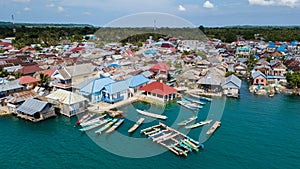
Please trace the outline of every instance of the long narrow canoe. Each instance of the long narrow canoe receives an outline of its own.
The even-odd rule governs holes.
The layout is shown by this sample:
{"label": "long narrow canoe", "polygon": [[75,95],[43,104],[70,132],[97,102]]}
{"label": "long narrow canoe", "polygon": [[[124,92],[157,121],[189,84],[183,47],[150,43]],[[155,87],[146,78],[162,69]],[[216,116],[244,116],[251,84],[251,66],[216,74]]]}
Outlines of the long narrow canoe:
{"label": "long narrow canoe", "polygon": [[96,114],[92,114],[86,118],[79,123],[79,124],[84,123],[88,121],[94,117],[96,116]]}
{"label": "long narrow canoe", "polygon": [[80,118],[80,119],[75,123],[79,125],[82,121],[86,119],[92,115],[93,114],[89,113],[85,115]]}
{"label": "long narrow canoe", "polygon": [[177,124],[180,126],[184,126],[197,119],[197,116],[193,116],[193,117],[187,119]]}
{"label": "long narrow canoe", "polygon": [[193,97],[207,101],[212,101],[212,99],[210,98],[205,97],[194,94],[189,94]]}
{"label": "long narrow canoe", "polygon": [[206,121],[202,121],[198,123],[192,124],[194,125],[186,126],[185,128],[187,129],[191,129],[203,126],[211,123],[213,121],[211,120],[204,120]]}
{"label": "long narrow canoe", "polygon": [[161,115],[160,115],[153,113],[148,112],[137,109],[136,110],[137,112],[143,115],[150,117],[159,119],[163,119],[163,120],[167,119],[167,116]]}
{"label": "long narrow canoe", "polygon": [[198,100],[193,99],[188,97],[183,97],[183,99],[184,99],[191,102],[202,105],[205,105],[207,103],[203,102],[202,102]]}
{"label": "long narrow canoe", "polygon": [[177,101],[178,104],[184,107],[193,111],[194,111],[198,108],[195,107],[191,107],[190,105],[187,105],[189,104],[182,101]]}
{"label": "long narrow canoe", "polygon": [[110,133],[117,129],[124,121],[124,119],[119,119],[115,124],[106,131],[106,133]]}
{"label": "long narrow canoe", "polygon": [[110,121],[112,120],[110,119],[104,119],[106,120],[99,121],[99,122],[89,126],[79,129],[81,131],[88,131],[100,126],[109,122]]}
{"label": "long narrow canoe", "polygon": [[99,117],[97,117],[88,121],[81,123],[79,124],[83,127],[87,126],[92,125],[99,122],[100,121],[106,116],[106,115],[106,114]]}
{"label": "long narrow canoe", "polygon": [[95,132],[95,133],[100,135],[103,131],[107,129],[115,123],[118,119],[114,119],[112,120],[104,126],[99,129],[96,131]]}
{"label": "long narrow canoe", "polygon": [[144,118],[140,118],[128,131],[130,133],[134,132],[143,122],[145,119]]}
{"label": "long narrow canoe", "polygon": [[213,125],[207,132],[206,134],[211,135],[209,134],[213,134],[218,127],[220,127],[221,123],[220,121],[216,121]]}

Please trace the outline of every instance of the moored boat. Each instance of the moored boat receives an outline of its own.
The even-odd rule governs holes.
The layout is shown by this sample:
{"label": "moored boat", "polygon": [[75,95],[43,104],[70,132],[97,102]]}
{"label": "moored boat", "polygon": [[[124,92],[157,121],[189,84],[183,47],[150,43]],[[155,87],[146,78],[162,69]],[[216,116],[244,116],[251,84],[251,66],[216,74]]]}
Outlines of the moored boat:
{"label": "moored boat", "polygon": [[85,115],[80,118],[80,119],[75,123],[79,125],[81,122],[93,114],[89,113]]}
{"label": "moored boat", "polygon": [[110,118],[103,120],[96,123],[92,125],[79,129],[81,131],[88,131],[100,126],[104,124],[105,124],[111,120]]}
{"label": "moored boat", "polygon": [[143,122],[145,119],[144,118],[140,118],[128,131],[130,133],[134,132]]}
{"label": "moored boat", "polygon": [[79,124],[83,127],[87,126],[92,125],[102,120],[106,115],[101,115],[103,116],[97,117],[96,118],[83,122]]}
{"label": "moored boat", "polygon": [[186,126],[185,128],[187,129],[191,129],[206,125],[211,123],[213,121],[211,120],[204,120],[206,121],[202,121],[198,123],[192,124],[194,125]]}
{"label": "moored boat", "polygon": [[112,120],[104,126],[99,129],[100,130],[95,131],[95,133],[100,135],[102,132],[112,126],[118,119],[114,119]]}
{"label": "moored boat", "polygon": [[181,101],[177,101],[178,104],[190,110],[194,111],[198,108],[192,106],[185,102]]}
{"label": "moored boat", "polygon": [[167,116],[157,114],[144,111],[137,109],[136,110],[137,112],[143,115],[154,118],[165,120],[167,119]]}
{"label": "moored boat", "polygon": [[185,97],[182,98],[188,101],[202,105],[203,105],[207,104],[205,102],[201,102],[201,101],[190,98],[185,96]]}
{"label": "moored boat", "polygon": [[193,117],[187,119],[177,124],[177,125],[182,126],[184,126],[197,119],[198,117],[197,116],[193,116]]}
{"label": "moored boat", "polygon": [[216,121],[213,125],[207,132],[206,134],[211,135],[209,134],[213,134],[218,127],[220,127],[221,123],[220,121]]}
{"label": "moored boat", "polygon": [[209,98],[198,95],[194,94],[191,94],[189,95],[195,98],[196,98],[207,101],[212,101],[212,98]]}
{"label": "moored boat", "polygon": [[110,133],[117,129],[124,121],[124,119],[119,119],[115,124],[106,131],[106,133]]}

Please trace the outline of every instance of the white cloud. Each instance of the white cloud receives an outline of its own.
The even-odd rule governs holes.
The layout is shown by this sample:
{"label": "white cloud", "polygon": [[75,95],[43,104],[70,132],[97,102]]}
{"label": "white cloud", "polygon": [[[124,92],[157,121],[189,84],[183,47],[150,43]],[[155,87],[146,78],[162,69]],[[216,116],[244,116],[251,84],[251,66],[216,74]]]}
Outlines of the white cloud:
{"label": "white cloud", "polygon": [[56,6],[52,3],[53,4],[47,4],[46,7],[53,8]]}
{"label": "white cloud", "polygon": [[86,15],[91,15],[91,13],[89,12],[84,12],[81,14]]}
{"label": "white cloud", "polygon": [[254,5],[267,6],[287,6],[293,8],[298,6],[299,4],[299,0],[248,0],[250,5]]}
{"label": "white cloud", "polygon": [[64,10],[64,8],[62,6],[58,6],[57,8],[58,12],[63,12]]}
{"label": "white cloud", "polygon": [[180,5],[178,7],[179,12],[180,11],[186,11],[186,8],[184,6]]}
{"label": "white cloud", "polygon": [[32,0],[11,0],[14,2],[24,3],[28,3]]}
{"label": "white cloud", "polygon": [[210,9],[214,8],[214,4],[213,4],[209,1],[205,1],[203,5],[204,8],[209,8]]}
{"label": "white cloud", "polygon": [[27,11],[31,11],[32,10],[28,7],[25,7],[23,10],[27,12]]}

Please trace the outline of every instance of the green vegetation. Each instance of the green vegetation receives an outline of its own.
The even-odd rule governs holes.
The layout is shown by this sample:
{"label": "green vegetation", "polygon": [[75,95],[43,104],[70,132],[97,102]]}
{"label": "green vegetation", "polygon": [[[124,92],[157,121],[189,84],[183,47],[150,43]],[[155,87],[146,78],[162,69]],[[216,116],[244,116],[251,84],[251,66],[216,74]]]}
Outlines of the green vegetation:
{"label": "green vegetation", "polygon": [[225,77],[228,77],[232,75],[232,74],[236,74],[233,72],[226,72],[225,75]]}
{"label": "green vegetation", "polygon": [[9,72],[5,69],[2,67],[0,67],[0,77],[3,77],[1,78],[6,77],[9,75]]}
{"label": "green vegetation", "polygon": [[290,73],[288,72],[286,75],[287,80],[289,84],[292,88],[299,88],[300,86],[300,71],[296,71],[298,72]]}
{"label": "green vegetation", "polygon": [[39,77],[40,81],[39,79],[39,85],[42,87],[47,87],[49,84],[50,79],[49,75],[41,73],[40,72]]}
{"label": "green vegetation", "polygon": [[250,55],[247,59],[246,63],[248,67],[248,71],[251,71],[254,67],[258,61],[254,56],[255,55]]}

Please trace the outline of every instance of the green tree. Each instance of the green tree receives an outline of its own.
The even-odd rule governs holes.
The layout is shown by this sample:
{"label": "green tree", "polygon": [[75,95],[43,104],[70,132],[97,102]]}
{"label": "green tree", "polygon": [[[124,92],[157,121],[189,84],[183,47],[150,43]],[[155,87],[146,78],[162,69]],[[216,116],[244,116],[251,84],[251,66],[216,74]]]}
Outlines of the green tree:
{"label": "green tree", "polygon": [[286,77],[287,81],[292,88],[296,88],[300,87],[300,71],[296,71],[298,72],[290,73],[291,72],[286,73]]}
{"label": "green tree", "polygon": [[39,85],[42,87],[48,87],[50,79],[49,75],[48,74],[40,73],[39,76],[40,81],[39,79]]}

